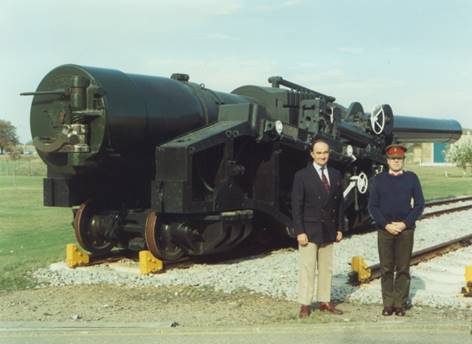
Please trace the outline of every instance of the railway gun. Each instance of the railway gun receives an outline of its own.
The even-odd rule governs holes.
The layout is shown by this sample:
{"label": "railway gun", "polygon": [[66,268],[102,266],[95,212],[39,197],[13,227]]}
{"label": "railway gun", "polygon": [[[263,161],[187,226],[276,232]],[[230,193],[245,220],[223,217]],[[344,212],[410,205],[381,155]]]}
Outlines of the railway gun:
{"label": "railway gun", "polygon": [[44,180],[44,206],[73,207],[73,225],[78,242],[86,251],[103,256],[116,246],[137,250],[148,248],[156,257],[168,261],[177,261],[183,257],[215,254],[234,248],[262,226],[270,228],[266,235],[289,238],[294,236],[291,226],[290,193],[294,174],[309,162],[308,150],[313,139],[322,138],[330,144],[330,164],[344,174],[344,205],[347,227],[352,228],[370,221],[367,212],[368,179],[385,168],[384,148],[391,143],[428,142],[452,142],[460,137],[462,130],[458,121],[394,115],[390,105],[382,104],[367,113],[358,101],[345,107],[335,102],[335,98],[304,87],[278,77],[270,77],[268,86],[244,85],[227,94],[206,88],[204,84],[191,82],[187,74],[173,74],[170,78],[122,73],[117,70],[63,64],[44,76],[35,92],[21,93],[33,96],[30,119],[34,147],[47,165],[47,176]]}

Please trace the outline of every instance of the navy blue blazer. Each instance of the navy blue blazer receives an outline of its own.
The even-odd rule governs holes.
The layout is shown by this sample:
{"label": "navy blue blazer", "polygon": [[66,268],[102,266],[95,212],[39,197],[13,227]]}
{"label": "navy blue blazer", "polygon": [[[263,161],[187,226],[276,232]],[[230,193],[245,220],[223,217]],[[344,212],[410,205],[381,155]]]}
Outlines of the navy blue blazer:
{"label": "navy blue blazer", "polygon": [[328,167],[328,172],[330,183],[330,189],[328,193],[324,190],[321,179],[311,162],[307,167],[296,172],[293,183],[291,200],[294,231],[296,235],[306,233],[309,241],[318,244],[330,243],[336,241],[336,231],[344,229],[343,192],[343,182],[341,174],[338,170]]}

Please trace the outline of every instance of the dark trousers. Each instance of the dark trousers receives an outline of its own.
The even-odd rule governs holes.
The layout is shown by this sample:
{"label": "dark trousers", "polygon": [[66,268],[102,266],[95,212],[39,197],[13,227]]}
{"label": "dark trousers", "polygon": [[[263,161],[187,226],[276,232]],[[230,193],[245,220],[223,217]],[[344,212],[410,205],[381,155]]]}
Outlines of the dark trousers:
{"label": "dark trousers", "polygon": [[378,244],[381,272],[381,284],[383,303],[384,307],[404,307],[408,299],[411,279],[409,271],[411,255],[413,248],[414,230],[410,229],[406,229],[397,235],[393,235],[385,230],[378,230]]}

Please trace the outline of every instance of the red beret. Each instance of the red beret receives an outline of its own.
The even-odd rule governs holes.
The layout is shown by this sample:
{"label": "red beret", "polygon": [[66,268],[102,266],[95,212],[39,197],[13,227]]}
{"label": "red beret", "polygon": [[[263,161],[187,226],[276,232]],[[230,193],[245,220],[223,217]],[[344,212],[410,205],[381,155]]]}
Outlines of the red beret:
{"label": "red beret", "polygon": [[386,147],[386,154],[388,158],[403,158],[405,157],[405,153],[407,150],[407,148],[401,145],[397,144],[393,144]]}

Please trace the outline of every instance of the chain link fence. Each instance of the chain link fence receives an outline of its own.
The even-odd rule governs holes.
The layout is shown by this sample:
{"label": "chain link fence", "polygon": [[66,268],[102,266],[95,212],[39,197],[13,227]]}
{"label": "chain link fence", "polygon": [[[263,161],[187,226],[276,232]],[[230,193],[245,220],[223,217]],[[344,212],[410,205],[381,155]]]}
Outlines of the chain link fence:
{"label": "chain link fence", "polygon": [[7,156],[0,156],[0,176],[46,176],[46,166],[42,160],[38,157],[21,157],[20,159],[14,160],[9,159]]}

